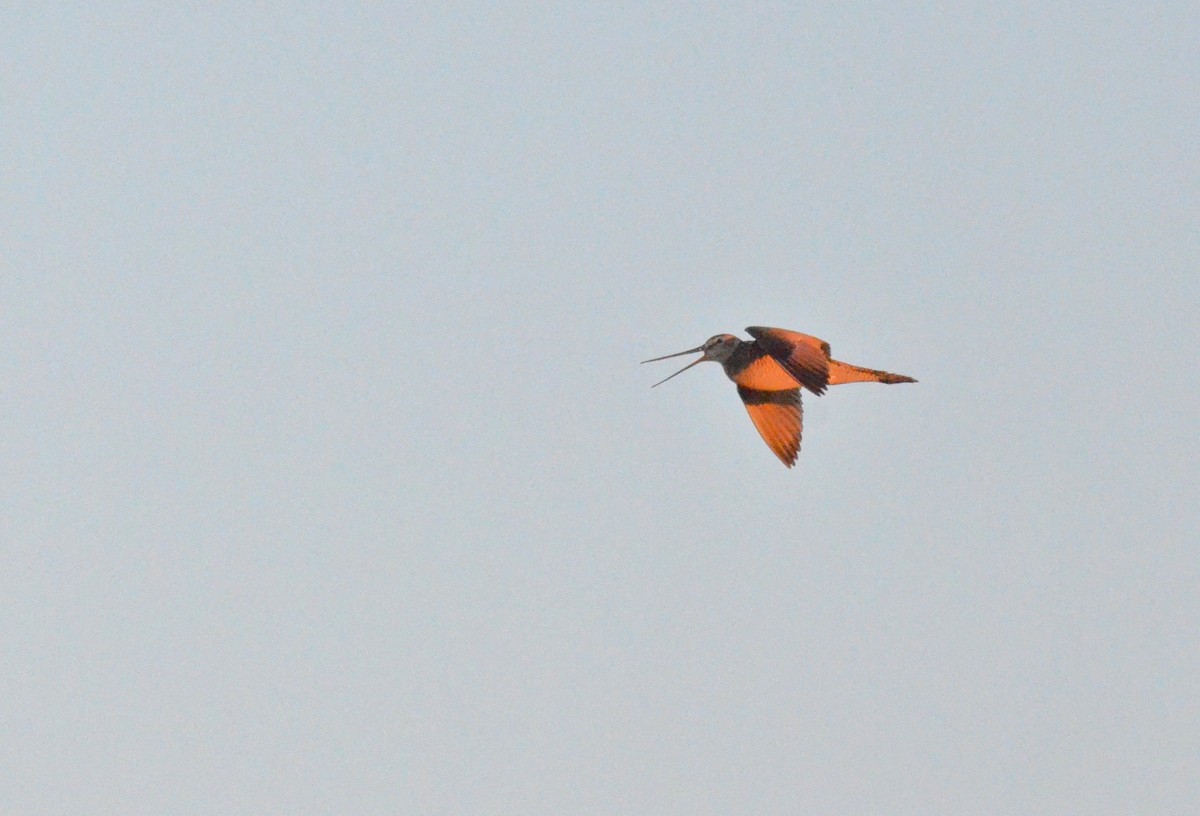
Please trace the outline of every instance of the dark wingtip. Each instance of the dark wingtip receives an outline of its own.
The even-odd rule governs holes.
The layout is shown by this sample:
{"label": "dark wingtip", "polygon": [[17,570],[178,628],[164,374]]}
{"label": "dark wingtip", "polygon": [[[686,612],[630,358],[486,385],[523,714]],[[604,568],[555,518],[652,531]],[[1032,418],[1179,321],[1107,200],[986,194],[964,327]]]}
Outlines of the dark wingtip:
{"label": "dark wingtip", "polygon": [[791,367],[785,367],[788,373],[816,396],[822,396],[827,392],[829,385],[829,376],[828,371],[822,372],[815,372],[810,369],[795,369]]}

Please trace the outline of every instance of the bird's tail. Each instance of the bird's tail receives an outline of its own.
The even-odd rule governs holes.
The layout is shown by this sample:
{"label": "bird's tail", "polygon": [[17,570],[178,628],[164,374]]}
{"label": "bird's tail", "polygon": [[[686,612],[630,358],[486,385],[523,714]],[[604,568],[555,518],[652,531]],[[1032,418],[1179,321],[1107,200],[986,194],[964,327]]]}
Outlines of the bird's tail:
{"label": "bird's tail", "polygon": [[860,367],[834,360],[830,360],[829,367],[829,385],[833,385],[857,382],[878,382],[889,384],[917,382],[916,380],[908,376]]}

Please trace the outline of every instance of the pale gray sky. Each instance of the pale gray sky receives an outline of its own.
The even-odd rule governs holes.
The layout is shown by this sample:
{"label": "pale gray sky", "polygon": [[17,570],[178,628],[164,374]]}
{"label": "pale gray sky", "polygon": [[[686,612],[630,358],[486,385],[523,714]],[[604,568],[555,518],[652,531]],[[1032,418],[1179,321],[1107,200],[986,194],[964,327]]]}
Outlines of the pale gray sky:
{"label": "pale gray sky", "polygon": [[[1193,4],[875,4],[635,6],[493,4],[440,7],[259,4],[221,7],[25,4],[0,13],[0,337],[1,813],[147,814],[1192,814],[1200,800],[1200,576],[1196,352],[1200,339],[1200,22]],[[826,338],[840,359],[917,376],[917,386],[852,385],[807,401],[804,449],[790,472],[763,446],[720,368],[705,365],[651,392],[670,366],[637,363],[749,325],[781,326]]]}

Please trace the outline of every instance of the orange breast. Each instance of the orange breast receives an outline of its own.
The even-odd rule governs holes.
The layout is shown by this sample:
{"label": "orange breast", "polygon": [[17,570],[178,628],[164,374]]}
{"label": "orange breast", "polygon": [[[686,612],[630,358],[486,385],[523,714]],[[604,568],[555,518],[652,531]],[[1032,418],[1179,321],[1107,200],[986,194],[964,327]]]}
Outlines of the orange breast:
{"label": "orange breast", "polygon": [[771,357],[764,354],[741,371],[730,377],[734,382],[743,387],[763,391],[776,391],[796,388],[799,384]]}

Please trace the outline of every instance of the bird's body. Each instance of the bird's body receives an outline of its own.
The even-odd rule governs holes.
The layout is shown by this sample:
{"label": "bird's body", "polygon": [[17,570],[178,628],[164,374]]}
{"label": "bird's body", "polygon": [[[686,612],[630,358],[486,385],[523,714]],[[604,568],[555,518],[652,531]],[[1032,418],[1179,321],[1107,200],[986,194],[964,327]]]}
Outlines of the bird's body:
{"label": "bird's body", "polygon": [[783,329],[764,327],[749,327],[746,331],[756,339],[747,342],[729,334],[715,335],[698,348],[645,361],[650,362],[696,352],[703,352],[703,356],[666,380],[701,362],[712,361],[720,363],[729,379],[733,381],[753,423],[768,446],[788,468],[794,466],[799,450],[802,432],[802,406],[800,392],[802,387],[817,395],[823,394],[828,386],[853,382],[914,383],[911,377],[855,366],[831,359],[829,343],[811,336]]}

